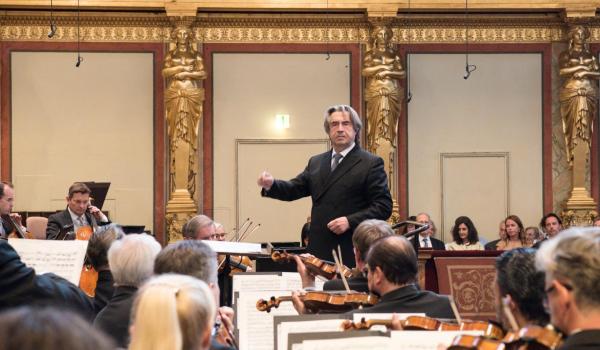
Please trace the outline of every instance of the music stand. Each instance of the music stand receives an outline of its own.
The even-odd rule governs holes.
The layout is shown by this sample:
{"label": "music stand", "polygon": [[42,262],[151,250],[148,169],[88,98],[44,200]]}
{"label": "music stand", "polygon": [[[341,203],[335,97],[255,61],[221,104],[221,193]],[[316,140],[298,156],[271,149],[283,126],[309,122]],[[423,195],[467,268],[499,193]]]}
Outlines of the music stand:
{"label": "music stand", "polygon": [[92,199],[92,205],[96,206],[98,209],[102,210],[103,205],[106,199],[107,193],[109,189],[111,182],[82,182],[90,188],[91,192],[90,196]]}

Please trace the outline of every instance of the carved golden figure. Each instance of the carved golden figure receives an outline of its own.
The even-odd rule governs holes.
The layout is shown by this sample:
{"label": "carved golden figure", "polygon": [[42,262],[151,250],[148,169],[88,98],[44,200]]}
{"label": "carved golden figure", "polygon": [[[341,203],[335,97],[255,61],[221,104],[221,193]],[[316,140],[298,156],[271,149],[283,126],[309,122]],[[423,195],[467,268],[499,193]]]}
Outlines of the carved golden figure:
{"label": "carved golden figure", "polygon": [[168,85],[165,95],[167,126],[170,154],[170,164],[169,171],[171,192],[182,189],[187,188],[192,198],[195,190],[196,164],[199,123],[202,115],[202,105],[204,98],[204,89],[197,86],[199,81],[206,78],[202,58],[192,45],[193,35],[189,27],[179,26],[174,29],[171,36],[175,43],[175,48],[166,55],[164,64],[163,75],[168,81]]}
{"label": "carved golden figure", "polygon": [[565,137],[567,157],[570,165],[573,165],[574,153],[578,144],[584,144],[588,153],[590,149],[593,119],[596,115],[598,99],[598,84],[595,80],[600,79],[600,69],[596,57],[591,53],[587,40],[590,36],[589,30],[582,26],[575,26],[569,30],[569,48],[560,54],[560,75],[566,78],[560,92],[561,113]]}
{"label": "carved golden figure", "polygon": [[380,139],[387,140],[395,148],[396,144],[398,121],[401,111],[401,106],[404,93],[400,81],[405,75],[400,59],[393,48],[392,39],[393,33],[389,27],[380,25],[373,28],[371,36],[371,49],[365,54],[362,73],[366,80],[365,97],[367,104],[367,149],[372,152],[376,151],[380,144]]}

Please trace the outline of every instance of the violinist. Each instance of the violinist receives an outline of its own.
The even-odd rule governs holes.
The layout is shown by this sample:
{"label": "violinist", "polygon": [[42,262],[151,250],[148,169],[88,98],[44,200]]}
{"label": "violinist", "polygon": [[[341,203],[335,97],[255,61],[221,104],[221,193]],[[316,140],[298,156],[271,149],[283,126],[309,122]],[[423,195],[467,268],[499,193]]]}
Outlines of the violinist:
{"label": "violinist", "polygon": [[505,330],[511,329],[503,308],[502,300],[508,300],[508,306],[511,312],[514,315],[518,328],[529,325],[547,326],[550,317],[543,307],[544,274],[536,270],[535,263],[535,250],[528,248],[517,248],[505,252],[497,258],[495,263],[496,273],[495,293],[496,295],[496,319],[501,322]]}
{"label": "violinist", "polygon": [[[154,271],[155,275],[170,273],[174,273],[191,276],[199,279],[207,283],[213,295],[216,306],[219,306],[220,292],[217,279],[217,263],[216,254],[210,247],[198,240],[183,240],[167,246],[158,255],[155,260]],[[227,307],[218,307],[217,320],[220,324],[219,332],[214,335],[211,344],[211,349],[228,349],[235,344],[235,340],[226,335],[233,334],[233,309]]]}
{"label": "violinist", "polygon": [[14,188],[12,184],[7,182],[0,182],[0,223],[1,221],[0,230],[0,238],[7,239],[11,233],[15,231],[13,220],[16,225],[21,225],[22,231],[23,233],[25,229],[21,224],[21,216],[17,213],[12,213],[14,202]]}
{"label": "violinist", "polygon": [[183,226],[182,231],[183,239],[202,240],[214,240],[216,229],[214,221],[212,219],[205,215],[200,214],[193,217]]}
{"label": "violinist", "polygon": [[86,184],[79,182],[75,182],[70,187],[66,198],[67,204],[67,209],[52,215],[48,219],[48,223],[46,231],[47,239],[63,239],[70,240],[75,239],[73,232],[77,232],[82,227],[93,227],[95,222],[98,225],[105,225],[110,223],[107,217],[96,207],[90,204],[90,199],[91,191]]}
{"label": "violinist", "polygon": [[558,235],[541,246],[536,255],[536,267],[545,274],[545,303],[549,311],[552,324],[568,336],[559,350],[583,350],[600,348],[600,228],[595,227],[585,228],[575,227],[562,232]]}
{"label": "violinist", "polygon": [[[351,290],[359,292],[369,292],[366,275],[361,274],[366,265],[365,261],[367,253],[372,243],[383,237],[393,235],[394,233],[389,224],[385,221],[373,219],[369,219],[364,221],[358,225],[352,238],[356,265],[356,270],[354,270],[359,272],[346,280]],[[294,257],[300,275],[302,280],[303,288],[308,289],[314,289],[315,285],[315,276],[308,271],[299,257]],[[322,288],[326,291],[335,291],[344,290],[345,288],[341,279],[333,279],[326,282]]]}

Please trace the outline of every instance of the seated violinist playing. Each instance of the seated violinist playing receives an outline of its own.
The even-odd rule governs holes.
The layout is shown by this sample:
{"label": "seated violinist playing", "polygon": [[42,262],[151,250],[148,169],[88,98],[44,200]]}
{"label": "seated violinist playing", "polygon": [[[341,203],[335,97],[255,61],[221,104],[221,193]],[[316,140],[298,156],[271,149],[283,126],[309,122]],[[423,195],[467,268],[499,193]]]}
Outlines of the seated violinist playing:
{"label": "seated violinist playing", "polygon": [[[367,253],[372,243],[381,238],[395,234],[389,224],[385,221],[374,219],[370,219],[364,221],[358,225],[354,232],[352,239],[356,265],[355,274],[347,280],[350,290],[361,292],[369,292],[366,276],[362,273],[366,265],[365,261]],[[310,290],[315,288],[315,277],[305,266],[299,256],[293,256],[302,280],[302,288]],[[336,291],[345,290],[342,280],[338,278],[324,282],[323,291]]]}
{"label": "seated violinist playing", "polygon": [[[448,298],[429,291],[423,291],[415,284],[417,276],[417,257],[414,249],[409,241],[401,236],[388,236],[375,241],[367,253],[366,262],[367,279],[370,292],[380,296],[379,301],[371,307],[353,311],[363,313],[423,313],[431,317],[452,319],[454,315]],[[301,302],[296,293],[295,306],[299,313],[303,313]]]}
{"label": "seated violinist playing", "polygon": [[512,328],[503,309],[503,300],[505,300],[510,311],[514,317],[518,328],[531,325],[546,326],[549,322],[549,316],[543,307],[544,274],[536,270],[535,263],[535,257],[536,251],[530,248],[517,248],[505,252],[496,259],[496,281],[495,285],[496,305],[496,319],[501,321],[502,325],[505,330],[509,330]]}
{"label": "seated violinist playing", "polygon": [[6,239],[10,237],[13,237],[15,230],[14,224],[19,225],[22,233],[25,229],[21,223],[21,216],[17,213],[12,213],[14,202],[14,189],[13,185],[7,182],[0,182],[0,239]]}
{"label": "seated violinist playing", "polygon": [[552,324],[568,336],[559,350],[573,350],[600,349],[600,228],[579,228],[575,227],[567,230],[542,245],[536,255],[536,265],[539,270],[545,273],[545,301],[549,311]]}

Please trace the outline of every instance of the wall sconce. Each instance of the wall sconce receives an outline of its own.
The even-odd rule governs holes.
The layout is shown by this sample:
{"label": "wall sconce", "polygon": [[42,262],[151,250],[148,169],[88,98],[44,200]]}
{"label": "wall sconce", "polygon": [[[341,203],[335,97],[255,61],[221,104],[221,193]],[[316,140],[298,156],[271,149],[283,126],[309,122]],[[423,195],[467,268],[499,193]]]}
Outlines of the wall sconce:
{"label": "wall sconce", "polygon": [[288,129],[290,126],[290,115],[288,114],[277,114],[275,117],[275,125],[277,129]]}

